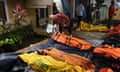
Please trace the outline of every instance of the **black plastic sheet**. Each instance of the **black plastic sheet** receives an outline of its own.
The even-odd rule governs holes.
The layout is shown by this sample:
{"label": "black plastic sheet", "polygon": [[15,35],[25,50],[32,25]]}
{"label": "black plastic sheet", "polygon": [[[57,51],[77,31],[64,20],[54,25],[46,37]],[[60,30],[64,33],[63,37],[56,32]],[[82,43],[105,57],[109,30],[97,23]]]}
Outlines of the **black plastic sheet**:
{"label": "black plastic sheet", "polygon": [[[0,72],[15,72],[13,71],[12,70],[17,63],[20,63],[18,62],[19,58],[18,60],[17,55],[21,53],[10,52],[8,53],[1,53],[0,56]],[[22,64],[21,62],[20,64]]]}
{"label": "black plastic sheet", "polygon": [[112,35],[108,37],[105,39],[104,40],[103,44],[107,44],[111,45],[115,47],[120,47],[120,35],[114,35],[116,34]]}
{"label": "black plastic sheet", "polygon": [[[93,54],[92,49],[96,48],[95,47],[90,50],[86,51],[81,51],[80,49],[76,48],[72,48],[68,46],[61,44],[58,43],[51,39],[48,39],[48,41],[42,44],[34,46],[31,46],[31,48],[27,50],[27,53],[36,51],[37,48],[41,49],[52,48],[56,48],[65,52],[78,54],[87,58],[88,58],[95,64],[96,68],[95,72],[98,72],[99,69],[103,67],[108,67],[112,69],[113,69],[114,72],[119,72],[120,70],[119,68],[112,67],[114,66],[112,64],[116,63],[116,64],[120,63],[119,60],[115,60],[110,58],[108,58],[101,56]],[[33,71],[24,63],[17,58],[17,55],[21,54],[19,53],[12,52],[8,53],[4,53],[0,54],[0,72],[35,72]],[[99,46],[103,41],[104,40],[85,40],[91,43],[95,46]]]}

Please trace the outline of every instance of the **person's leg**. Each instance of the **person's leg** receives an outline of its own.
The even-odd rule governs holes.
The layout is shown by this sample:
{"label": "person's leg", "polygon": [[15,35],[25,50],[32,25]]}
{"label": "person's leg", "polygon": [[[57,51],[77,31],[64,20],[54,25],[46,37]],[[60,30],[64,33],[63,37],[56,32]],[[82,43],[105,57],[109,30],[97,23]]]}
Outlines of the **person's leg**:
{"label": "person's leg", "polygon": [[78,15],[77,20],[77,29],[79,27],[80,17]]}
{"label": "person's leg", "polygon": [[80,26],[80,22],[82,18],[82,16],[78,16],[77,28],[78,27]]}
{"label": "person's leg", "polygon": [[68,31],[70,35],[72,35],[72,31],[73,25],[73,20],[71,18],[70,23],[70,25],[68,27]]}
{"label": "person's leg", "polygon": [[63,26],[59,25],[59,32],[62,33],[62,27]]}
{"label": "person's leg", "polygon": [[113,16],[111,18],[111,26],[113,26],[114,25]]}
{"label": "person's leg", "polygon": [[68,28],[68,31],[70,35],[72,34],[72,30],[71,26],[66,27]]}
{"label": "person's leg", "polygon": [[109,16],[109,21],[107,26],[110,28],[112,24],[112,16]]}

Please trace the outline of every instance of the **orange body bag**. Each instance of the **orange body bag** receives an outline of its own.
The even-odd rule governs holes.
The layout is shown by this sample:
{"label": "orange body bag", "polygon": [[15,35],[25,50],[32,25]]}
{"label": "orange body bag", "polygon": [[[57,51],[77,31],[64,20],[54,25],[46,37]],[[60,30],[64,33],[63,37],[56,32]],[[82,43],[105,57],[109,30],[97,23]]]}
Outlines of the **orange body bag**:
{"label": "orange body bag", "polygon": [[108,35],[109,36],[114,34],[118,34],[119,36],[120,32],[120,24],[116,25],[118,26],[113,26],[111,27],[109,32]]}
{"label": "orange body bag", "polygon": [[107,57],[111,57],[115,59],[119,59],[120,57],[120,48],[113,48],[111,45],[111,47],[107,45],[107,47],[98,47],[93,50],[94,53],[106,56]]}
{"label": "orange body bag", "polygon": [[76,38],[74,37],[68,36],[64,34],[62,34],[58,32],[56,34],[55,32],[52,36],[52,39],[58,42],[66,45],[74,48],[79,48],[81,50],[89,50],[93,45],[92,44],[81,39]]}

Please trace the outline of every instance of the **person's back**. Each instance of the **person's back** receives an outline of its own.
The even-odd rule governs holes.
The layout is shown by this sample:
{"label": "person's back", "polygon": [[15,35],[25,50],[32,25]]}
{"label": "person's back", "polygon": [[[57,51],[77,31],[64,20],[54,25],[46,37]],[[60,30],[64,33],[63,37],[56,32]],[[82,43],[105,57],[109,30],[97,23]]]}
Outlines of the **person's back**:
{"label": "person's back", "polygon": [[66,15],[62,13],[57,13],[56,15],[58,19],[57,18],[57,23],[59,23],[61,25],[65,24],[65,25],[69,26],[70,22],[69,17]]}

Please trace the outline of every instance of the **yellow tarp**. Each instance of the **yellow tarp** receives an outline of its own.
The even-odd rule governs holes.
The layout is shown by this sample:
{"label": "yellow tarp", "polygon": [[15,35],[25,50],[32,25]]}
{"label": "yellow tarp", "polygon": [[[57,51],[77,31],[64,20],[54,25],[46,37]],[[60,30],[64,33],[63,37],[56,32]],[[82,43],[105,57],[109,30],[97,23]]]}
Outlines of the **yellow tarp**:
{"label": "yellow tarp", "polygon": [[81,20],[79,29],[76,30],[78,30],[91,31],[106,32],[110,31],[109,30],[109,28],[107,26],[99,25],[88,24],[87,22],[82,21]]}
{"label": "yellow tarp", "polygon": [[31,68],[37,71],[44,72],[86,72],[86,70],[79,66],[73,66],[69,64],[65,63],[67,62],[58,61],[49,56],[41,55],[33,53],[29,53],[31,54],[22,54],[18,56],[20,58],[26,63],[30,66],[33,67]]}

